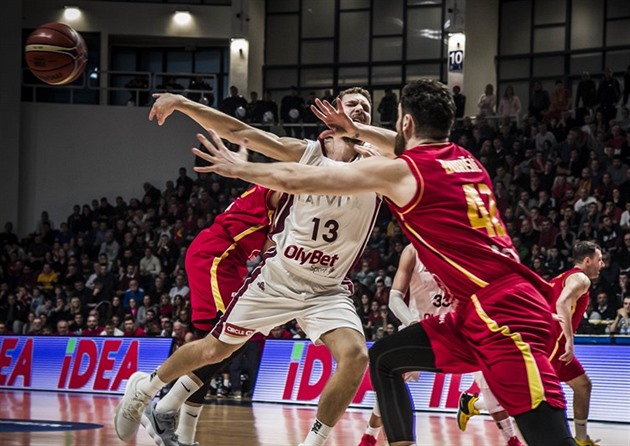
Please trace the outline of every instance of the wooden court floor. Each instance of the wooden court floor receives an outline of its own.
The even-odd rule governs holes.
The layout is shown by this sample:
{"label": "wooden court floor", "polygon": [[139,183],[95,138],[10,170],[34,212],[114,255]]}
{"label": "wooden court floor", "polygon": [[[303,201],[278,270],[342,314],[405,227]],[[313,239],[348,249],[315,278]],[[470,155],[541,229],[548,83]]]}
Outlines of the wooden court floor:
{"label": "wooden court floor", "polygon": [[[116,436],[112,424],[114,408],[119,400],[119,396],[42,392],[0,391],[0,446],[100,446],[125,445]],[[231,404],[211,403],[205,408],[201,416],[197,440],[204,446],[296,446],[302,441],[312,422],[315,412],[315,407],[254,403]],[[467,431],[462,434],[456,427],[454,414],[423,414],[416,415],[416,427],[419,446],[500,446],[504,444],[498,431],[488,417],[478,417],[470,421]],[[352,446],[358,443],[369,416],[369,411],[349,409],[335,428],[327,443],[331,446]],[[630,425],[601,423],[590,423],[591,437],[602,439],[601,446],[630,446]],[[71,422],[90,423],[103,426],[99,428],[74,430],[33,432],[6,432],[6,420],[25,420],[19,424],[44,427]],[[150,446],[154,444],[150,438],[141,428],[135,440],[128,444],[140,446]],[[377,446],[387,445],[381,436]]]}

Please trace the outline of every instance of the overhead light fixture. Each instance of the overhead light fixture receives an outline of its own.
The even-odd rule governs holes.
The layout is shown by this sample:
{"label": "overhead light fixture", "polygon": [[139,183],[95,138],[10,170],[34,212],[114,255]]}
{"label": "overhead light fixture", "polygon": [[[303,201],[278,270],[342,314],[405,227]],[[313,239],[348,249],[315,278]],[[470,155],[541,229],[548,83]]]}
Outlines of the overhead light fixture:
{"label": "overhead light fixture", "polygon": [[81,15],[81,10],[76,6],[64,6],[64,17],[65,19],[70,21],[77,20]]}
{"label": "overhead light fixture", "polygon": [[174,18],[175,22],[180,25],[185,25],[189,24],[192,19],[192,17],[190,11],[186,10],[177,10],[175,13]]}

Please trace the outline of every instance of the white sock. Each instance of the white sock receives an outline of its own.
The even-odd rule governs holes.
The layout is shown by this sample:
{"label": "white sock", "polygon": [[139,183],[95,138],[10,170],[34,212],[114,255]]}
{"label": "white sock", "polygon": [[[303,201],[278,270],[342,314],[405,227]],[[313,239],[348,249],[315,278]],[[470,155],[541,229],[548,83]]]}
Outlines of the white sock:
{"label": "white sock", "polygon": [[326,425],[317,419],[316,419],[313,425],[306,438],[302,444],[304,446],[323,446],[329,434],[332,430],[332,427]]}
{"label": "white sock", "polygon": [[150,379],[143,379],[138,382],[137,388],[144,393],[152,397],[161,389],[168,384],[160,379],[157,374],[157,370],[151,374]]}
{"label": "white sock", "polygon": [[163,413],[173,410],[179,410],[180,408],[189,397],[198,390],[200,386],[189,376],[186,375],[179,378],[165,397],[158,402],[156,406],[156,412]]}
{"label": "white sock", "polygon": [[486,410],[486,406],[484,397],[480,394],[479,394],[478,398],[473,404],[474,408],[480,411]]}
{"label": "white sock", "polygon": [[366,428],[365,433],[374,437],[374,438],[378,438],[378,437],[381,427],[372,427],[368,424]]}
{"label": "white sock", "polygon": [[503,420],[495,421],[504,439],[507,441],[516,435],[512,420],[509,416]]}
{"label": "white sock", "polygon": [[586,440],[588,436],[587,431],[587,420],[575,419],[574,418],[575,433],[575,437],[580,440]]}
{"label": "white sock", "polygon": [[179,421],[176,433],[177,433],[179,442],[183,444],[190,444],[194,443],[196,429],[200,414],[203,409],[204,405],[194,406],[184,403],[180,410]]}

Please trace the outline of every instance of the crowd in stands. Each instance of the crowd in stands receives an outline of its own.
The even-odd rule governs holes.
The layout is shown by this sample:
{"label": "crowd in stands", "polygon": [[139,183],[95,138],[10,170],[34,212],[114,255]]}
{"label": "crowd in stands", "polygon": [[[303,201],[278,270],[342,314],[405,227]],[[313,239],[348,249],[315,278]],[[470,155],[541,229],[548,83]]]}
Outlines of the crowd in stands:
{"label": "crowd in stands", "polygon": [[[116,197],[114,204],[104,197],[89,204],[75,205],[65,221],[52,222],[46,210],[28,236],[19,239],[11,223],[6,223],[0,238],[0,334],[107,336],[172,336],[177,346],[196,338],[190,319],[190,296],[184,264],[187,246],[202,229],[206,227],[248,186],[244,182],[205,175],[192,179],[182,167],[177,178],[166,183],[164,190],[145,182],[141,198]],[[493,180],[496,202],[489,205],[489,212],[499,211],[522,261],[547,280],[572,267],[571,248],[576,240],[595,240],[603,249],[605,266],[592,288],[591,301],[579,332],[630,334],[630,122],[627,106],[629,84],[620,108],[616,108],[621,95],[617,80],[617,101],[612,114],[607,93],[596,94],[584,86],[573,104],[569,92],[560,81],[552,95],[543,91],[539,82],[534,82],[527,113],[516,107],[513,90],[508,87],[503,98],[498,102],[490,85],[478,101],[479,115],[458,120],[451,139],[469,150],[484,165]],[[408,242],[384,205],[363,256],[351,274],[355,287],[354,299],[367,339],[376,339],[394,332],[400,324],[388,309],[389,292],[403,248]],[[261,101],[254,94],[248,103],[234,86],[220,108],[260,124],[299,122],[309,122],[306,113],[313,94],[306,102],[294,91],[282,101],[280,112],[267,91]],[[295,322],[273,329],[269,337],[279,339],[304,339],[304,333]],[[388,91],[378,112],[387,120],[395,120],[396,93]],[[284,129],[289,135],[313,137],[307,130],[297,126]],[[301,114],[294,119],[290,112],[298,107]],[[611,82],[605,76],[599,89]],[[465,96],[457,101],[465,105]]]}

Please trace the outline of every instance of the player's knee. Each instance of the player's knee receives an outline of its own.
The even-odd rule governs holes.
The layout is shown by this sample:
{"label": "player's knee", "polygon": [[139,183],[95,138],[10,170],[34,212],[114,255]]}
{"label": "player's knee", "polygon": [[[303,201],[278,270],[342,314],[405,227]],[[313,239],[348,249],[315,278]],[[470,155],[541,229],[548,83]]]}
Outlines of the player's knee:
{"label": "player's knee", "polygon": [[220,362],[229,356],[234,349],[229,345],[222,342],[211,336],[209,336],[203,339],[203,347],[201,350],[201,357],[204,364],[215,364]]}
{"label": "player's knee", "polygon": [[364,343],[353,343],[353,345],[349,346],[342,352],[339,358],[338,364],[347,367],[351,367],[356,369],[360,369],[364,370],[367,366],[369,360],[367,348]]}
{"label": "player's knee", "polygon": [[586,394],[590,394],[592,389],[592,383],[588,376],[589,375],[584,374],[580,379],[577,386],[580,393]]}

